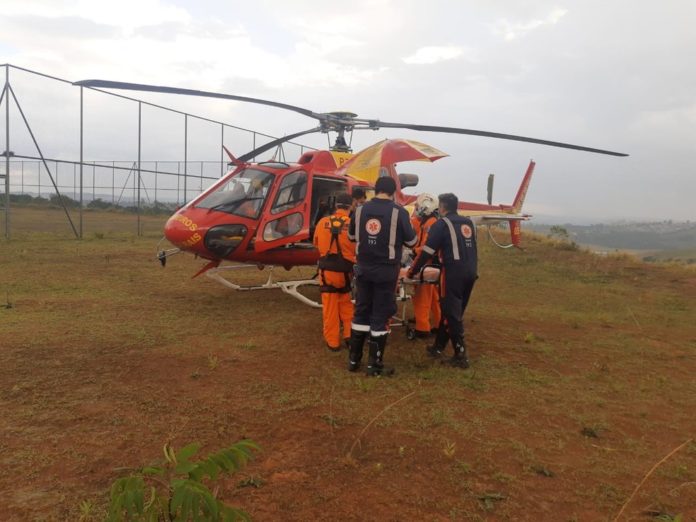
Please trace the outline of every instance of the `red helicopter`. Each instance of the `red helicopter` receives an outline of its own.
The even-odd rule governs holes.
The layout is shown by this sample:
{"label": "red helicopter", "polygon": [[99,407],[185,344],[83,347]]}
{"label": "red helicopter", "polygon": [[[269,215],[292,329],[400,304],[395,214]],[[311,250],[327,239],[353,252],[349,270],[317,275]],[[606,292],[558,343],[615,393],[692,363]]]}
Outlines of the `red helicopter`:
{"label": "red helicopter", "polygon": [[[237,158],[226,149],[232,169],[212,186],[179,209],[165,224],[164,236],[177,248],[160,251],[158,256],[163,265],[169,256],[185,251],[210,261],[194,277],[203,273],[229,287],[238,290],[279,288],[313,307],[319,305],[300,293],[298,287],[307,284],[316,284],[316,280],[274,281],[272,270],[266,284],[242,287],[222,277],[221,272],[252,266],[259,268],[281,266],[288,270],[296,266],[315,266],[319,255],[312,242],[314,227],[320,218],[330,212],[336,195],[361,185],[369,192],[378,176],[392,176],[397,183],[396,202],[406,206],[413,204],[417,196],[404,194],[401,190],[418,185],[418,175],[397,173],[394,163],[414,159],[435,160],[447,155],[422,143],[406,140],[386,140],[353,155],[345,134],[361,129],[400,128],[423,131],[473,135],[532,143],[615,156],[628,156],[622,153],[520,136],[460,128],[386,122],[372,119],[361,119],[351,112],[316,113],[307,109],[273,101],[204,91],[99,80],[85,80],[75,84],[87,87],[120,89],[210,97],[262,104],[297,112],[319,121],[318,126],[274,140]],[[460,202],[460,213],[471,216],[478,223],[509,222],[512,245],[519,245],[521,221],[530,216],[520,213],[535,164],[531,161],[512,206]],[[315,132],[336,132],[335,142],[331,149],[305,152],[296,163],[277,161],[251,162],[254,158],[295,138]],[[243,264],[221,265],[224,260]]]}

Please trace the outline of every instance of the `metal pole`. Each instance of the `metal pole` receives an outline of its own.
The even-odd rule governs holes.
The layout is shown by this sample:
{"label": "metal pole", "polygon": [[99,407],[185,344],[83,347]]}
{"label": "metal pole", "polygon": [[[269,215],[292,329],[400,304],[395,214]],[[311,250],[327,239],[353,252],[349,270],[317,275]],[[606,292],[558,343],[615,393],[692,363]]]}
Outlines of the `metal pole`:
{"label": "metal pole", "polygon": [[79,203],[79,238],[83,239],[83,163],[84,159],[83,152],[83,88],[81,85],[80,90],[80,157],[79,178],[80,182]]}
{"label": "metal pole", "polygon": [[224,148],[224,124],[225,123],[221,124],[221,151],[220,149],[221,157],[221,177],[223,176],[225,172],[224,151],[223,146]]}
{"label": "metal pole", "polygon": [[[256,132],[252,132],[253,136],[252,150],[255,150],[256,148]],[[255,155],[252,161],[256,162],[256,157]]]}
{"label": "metal pole", "polygon": [[141,187],[141,149],[142,107],[142,103],[138,101],[138,162],[137,185],[138,183],[137,192],[137,235],[140,236],[141,234]]}
{"label": "metal pole", "polygon": [[188,158],[187,151],[187,144],[188,122],[188,114],[185,114],[185,118],[184,141],[184,193],[183,204],[185,205],[187,201],[187,156]]}
{"label": "metal pole", "polygon": [[54,179],[48,166],[47,160],[43,154],[24,112],[12,88],[8,82],[7,87],[8,91],[12,96],[21,117],[47,172],[56,192],[56,195],[64,211],[73,232],[76,238],[79,237],[78,232],[60,193],[58,182],[58,172],[56,172],[56,178]]}
{"label": "metal pole", "polygon": [[4,207],[5,215],[5,237],[10,240],[10,128],[9,105],[10,100],[9,83],[9,65],[6,65],[5,101],[6,105],[6,134],[5,153],[6,157],[5,196],[5,203]]}
{"label": "metal pole", "polygon": [[158,161],[155,161],[155,170],[154,191],[154,200],[155,204],[157,203],[157,199],[158,181]]}

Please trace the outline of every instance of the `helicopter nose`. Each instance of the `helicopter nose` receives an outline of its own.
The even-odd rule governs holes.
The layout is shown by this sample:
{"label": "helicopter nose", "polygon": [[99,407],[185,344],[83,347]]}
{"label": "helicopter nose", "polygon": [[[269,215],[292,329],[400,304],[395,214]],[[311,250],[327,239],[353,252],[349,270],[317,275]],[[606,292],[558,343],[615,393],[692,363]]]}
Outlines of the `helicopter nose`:
{"label": "helicopter nose", "polygon": [[169,218],[165,226],[164,231],[165,237],[172,243],[182,248],[190,248],[202,241],[203,236],[196,223],[184,214],[178,213]]}

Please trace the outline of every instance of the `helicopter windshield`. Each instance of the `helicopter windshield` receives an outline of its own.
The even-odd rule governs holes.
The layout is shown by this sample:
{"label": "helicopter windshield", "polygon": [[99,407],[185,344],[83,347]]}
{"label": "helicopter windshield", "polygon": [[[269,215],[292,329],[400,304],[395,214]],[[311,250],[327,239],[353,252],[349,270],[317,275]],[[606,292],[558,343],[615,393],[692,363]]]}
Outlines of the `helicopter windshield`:
{"label": "helicopter windshield", "polygon": [[220,211],[257,220],[272,185],[274,176],[266,172],[254,169],[245,169],[234,176],[226,183],[197,203],[196,207]]}

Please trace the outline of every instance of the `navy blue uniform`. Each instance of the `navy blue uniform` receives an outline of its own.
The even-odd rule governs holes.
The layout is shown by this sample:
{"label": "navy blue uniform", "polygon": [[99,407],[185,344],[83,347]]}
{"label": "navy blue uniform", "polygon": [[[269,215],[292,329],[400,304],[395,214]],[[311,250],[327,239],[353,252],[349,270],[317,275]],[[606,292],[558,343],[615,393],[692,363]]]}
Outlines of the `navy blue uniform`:
{"label": "navy blue uniform", "polygon": [[354,219],[350,222],[349,238],[356,242],[356,251],[357,263],[354,269],[356,280],[356,302],[352,329],[359,332],[371,332],[372,336],[379,337],[387,334],[389,320],[397,311],[395,295],[400,266],[403,245],[411,247],[417,242],[407,211],[389,199],[374,198],[356,209]]}
{"label": "navy blue uniform", "polygon": [[470,297],[477,275],[477,255],[476,230],[472,221],[467,217],[461,216],[454,212],[450,212],[444,217],[440,219],[431,227],[426,243],[412,268],[412,272],[418,272],[429,259],[438,252],[442,266],[441,277],[441,300],[442,320],[446,321],[448,333],[453,345],[463,338],[463,325],[462,318]]}

